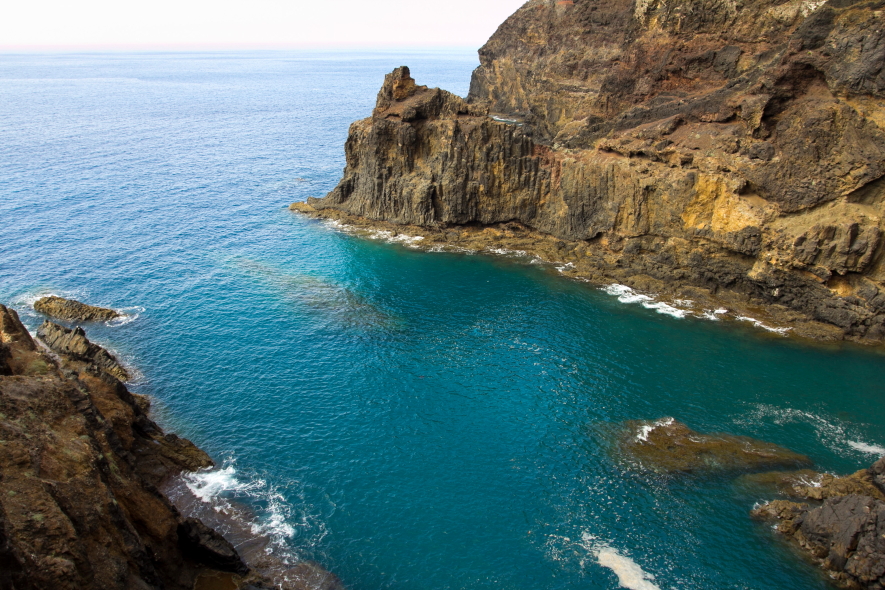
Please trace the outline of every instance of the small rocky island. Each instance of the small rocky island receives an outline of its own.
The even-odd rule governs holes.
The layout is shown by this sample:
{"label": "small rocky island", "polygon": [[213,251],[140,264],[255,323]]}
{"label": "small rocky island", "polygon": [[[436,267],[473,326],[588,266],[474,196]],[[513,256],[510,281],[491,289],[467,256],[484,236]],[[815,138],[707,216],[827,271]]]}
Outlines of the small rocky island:
{"label": "small rocky island", "polygon": [[63,320],[70,321],[100,322],[107,321],[121,317],[120,313],[114,310],[85,304],[79,301],[55,296],[49,296],[38,299],[33,305],[35,310],[48,316]]}
{"label": "small rocky island", "polygon": [[569,266],[569,273],[601,284],[615,282],[669,297],[722,304],[807,337],[881,343],[885,337],[885,267],[881,248],[885,207],[885,1],[750,0],[743,3],[628,0],[530,0],[504,22],[481,50],[467,99],[418,85],[404,66],[387,75],[370,118],[353,123],[345,148],[347,165],[339,185],[327,196],[293,204],[292,209],[468,248],[517,248]]}

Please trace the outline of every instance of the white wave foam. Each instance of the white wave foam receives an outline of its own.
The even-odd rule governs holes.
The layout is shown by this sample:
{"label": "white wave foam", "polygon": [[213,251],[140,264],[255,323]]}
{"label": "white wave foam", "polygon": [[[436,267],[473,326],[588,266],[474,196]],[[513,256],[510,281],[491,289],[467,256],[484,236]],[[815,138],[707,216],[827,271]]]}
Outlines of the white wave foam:
{"label": "white wave foam", "polygon": [[486,249],[487,252],[498,255],[509,256],[526,256],[527,254],[524,250],[513,250],[505,248],[490,248],[492,247]]}
{"label": "white wave foam", "polygon": [[637,293],[632,288],[619,284],[612,284],[602,289],[609,294],[617,297],[619,302],[624,303],[638,303],[652,301],[653,299],[649,296]]}
{"label": "white wave foam", "polygon": [[679,309],[663,302],[649,301],[642,301],[642,306],[646,308],[655,310],[659,313],[669,315],[678,319],[682,319],[691,313],[687,310]]}
{"label": "white wave foam", "polygon": [[869,454],[879,456],[885,456],[885,447],[879,445],[866,443],[867,442],[850,440],[846,443],[851,447],[858,451]]}
{"label": "white wave foam", "polygon": [[655,576],[643,570],[641,566],[628,556],[618,551],[607,543],[598,541],[594,536],[584,532],[582,536],[582,544],[596,560],[598,564],[614,572],[618,579],[619,586],[631,590],[661,590],[658,585],[654,583]]}
{"label": "white wave foam", "polygon": [[345,233],[351,235],[359,235],[371,239],[383,241],[390,243],[400,243],[412,248],[418,248],[418,242],[425,240],[424,236],[415,236],[396,232],[388,230],[369,229],[351,226],[340,221],[327,219],[323,222],[328,228],[341,233]]}
{"label": "white wave foam", "polygon": [[569,262],[555,267],[558,272],[563,273],[567,271],[567,270],[574,269],[575,267],[574,263]]}
{"label": "white wave foam", "polygon": [[122,315],[118,317],[108,321],[104,324],[110,327],[118,327],[126,325],[138,319],[140,315],[146,311],[145,307],[136,306],[134,307],[122,308],[113,310]]}
{"label": "white wave foam", "polygon": [[648,439],[648,435],[655,429],[662,426],[669,426],[675,421],[673,417],[668,417],[656,421],[650,424],[645,424],[641,426],[639,432],[635,438],[636,441],[641,442],[646,442]]}
{"label": "white wave foam", "polygon": [[740,321],[750,322],[756,327],[775,333],[786,335],[792,328],[786,327],[775,327],[769,326],[758,320],[754,318],[747,316],[738,316],[736,319]]}
{"label": "white wave foam", "polygon": [[[296,535],[296,526],[292,523],[294,511],[292,506],[288,504],[284,496],[265,480],[261,478],[241,478],[232,463],[222,468],[184,474],[185,485],[199,500],[211,505],[217,512],[232,513],[230,501],[239,501],[248,500],[261,506],[260,514],[250,525],[253,534],[266,536],[279,545]],[[307,528],[316,528],[309,516],[302,516],[300,526]],[[326,534],[321,525],[319,539]]]}
{"label": "white wave foam", "polygon": [[705,310],[703,314],[700,316],[701,318],[713,321],[719,321],[720,317],[718,316],[728,313],[728,310],[724,308],[720,308],[715,310]]}
{"label": "white wave foam", "polygon": [[826,418],[811,412],[790,408],[780,408],[775,406],[760,404],[750,414],[735,420],[736,423],[755,424],[770,422],[779,425],[793,423],[806,423],[814,428],[817,439],[828,448],[843,456],[854,456],[858,453],[880,456],[885,455],[885,446],[862,440],[850,425],[833,418]]}

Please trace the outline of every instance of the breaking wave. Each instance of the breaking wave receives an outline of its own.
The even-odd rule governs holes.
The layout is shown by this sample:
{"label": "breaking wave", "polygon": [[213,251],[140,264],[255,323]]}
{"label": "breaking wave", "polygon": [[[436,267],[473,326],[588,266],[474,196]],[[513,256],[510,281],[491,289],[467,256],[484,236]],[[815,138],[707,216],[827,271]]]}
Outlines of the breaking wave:
{"label": "breaking wave", "polygon": [[[604,292],[617,297],[619,302],[627,304],[637,303],[648,309],[679,319],[690,317],[715,321],[730,313],[728,309],[722,308],[714,309],[694,310],[695,302],[687,299],[677,299],[669,303],[657,300],[652,296],[640,293],[627,286],[619,284],[612,284],[602,288]],[[777,327],[769,326],[758,320],[745,316],[734,316],[735,320],[750,322],[756,327],[785,336],[792,328],[786,327]]]}
{"label": "breaking wave", "polygon": [[[195,497],[215,511],[229,518],[238,518],[249,527],[253,535],[267,537],[271,543],[267,553],[273,553],[291,563],[299,559],[289,542],[297,538],[300,547],[316,547],[327,534],[323,519],[311,509],[305,497],[297,509],[287,499],[278,487],[271,484],[261,477],[245,475],[239,472],[234,463],[229,461],[223,467],[183,474],[184,485]],[[255,511],[254,515],[247,516],[239,506],[247,506]]]}

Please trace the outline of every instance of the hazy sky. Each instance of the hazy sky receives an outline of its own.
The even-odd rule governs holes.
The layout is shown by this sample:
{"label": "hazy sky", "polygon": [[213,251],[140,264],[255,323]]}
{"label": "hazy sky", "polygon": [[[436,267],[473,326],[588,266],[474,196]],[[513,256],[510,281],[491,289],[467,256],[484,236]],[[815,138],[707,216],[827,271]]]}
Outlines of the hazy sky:
{"label": "hazy sky", "polygon": [[480,47],[501,22],[523,4],[523,0],[444,0],[436,2],[397,0],[324,0],[317,1],[295,0],[9,0],[0,12],[0,48],[12,49],[43,48],[215,48],[253,46],[268,47],[323,46],[457,46]]}

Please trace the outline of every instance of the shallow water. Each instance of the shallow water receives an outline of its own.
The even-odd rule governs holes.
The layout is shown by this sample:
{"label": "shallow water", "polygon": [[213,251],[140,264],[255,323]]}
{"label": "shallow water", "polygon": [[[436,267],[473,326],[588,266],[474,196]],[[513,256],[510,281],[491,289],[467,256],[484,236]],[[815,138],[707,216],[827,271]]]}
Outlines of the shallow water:
{"label": "shallow water", "polygon": [[825,579],[747,513],[764,495],[735,484],[731,476],[665,478],[633,470],[610,454],[612,426],[624,420],[673,417],[700,431],[721,431],[761,438],[809,455],[819,468],[845,474],[867,465],[885,450],[885,365],[880,354],[854,347],[811,347],[744,323],[672,316],[560,276],[555,269],[519,257],[417,252],[406,245],[364,240],[286,211],[288,202],[325,194],[339,179],[348,124],[370,112],[384,73],[407,62],[417,80],[465,94],[475,55],[454,52],[405,55],[328,53],[0,55],[0,301],[18,308],[32,329],[42,320],[27,306],[39,295],[53,293],[131,312],[131,321],[87,327],[90,336],[115,351],[139,373],[132,389],[155,396],[158,419],[213,454],[222,469],[193,477],[190,486],[208,500],[238,499],[257,515],[256,529],[276,537],[278,551],[321,561],[354,590],[385,588],[790,589],[829,588]]}

